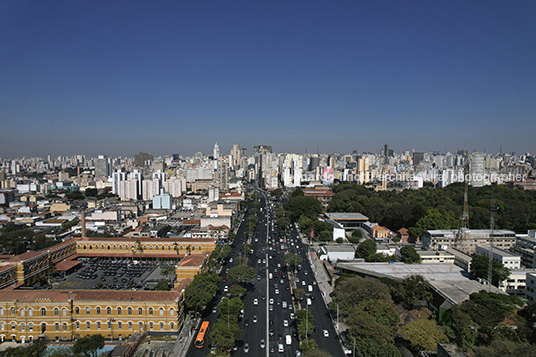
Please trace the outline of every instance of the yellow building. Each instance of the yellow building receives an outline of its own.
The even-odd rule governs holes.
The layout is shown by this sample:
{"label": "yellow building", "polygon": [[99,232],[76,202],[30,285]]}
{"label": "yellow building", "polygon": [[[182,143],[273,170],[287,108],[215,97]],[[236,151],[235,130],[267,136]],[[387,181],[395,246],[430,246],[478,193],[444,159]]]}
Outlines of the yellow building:
{"label": "yellow building", "polygon": [[95,257],[102,257],[111,256],[121,258],[127,257],[135,259],[145,259],[174,260],[181,258],[187,255],[203,255],[207,252],[211,252],[216,248],[215,239],[163,238],[76,238],[76,251],[80,256]]}
{"label": "yellow building", "polygon": [[100,333],[106,339],[123,340],[137,332],[147,332],[155,335],[165,335],[176,334],[184,319],[184,312],[181,293],[173,291],[120,291],[98,290],[58,291],[37,291],[5,290],[0,292],[0,338],[2,342],[7,340],[25,342],[37,339],[43,335],[53,341],[71,341],[77,338]]}
{"label": "yellow building", "polygon": [[211,255],[208,253],[204,255],[191,255],[184,258],[175,268],[176,278],[176,286],[181,283],[182,280],[187,279],[193,279],[196,274],[200,272],[204,272],[206,270],[208,259]]}

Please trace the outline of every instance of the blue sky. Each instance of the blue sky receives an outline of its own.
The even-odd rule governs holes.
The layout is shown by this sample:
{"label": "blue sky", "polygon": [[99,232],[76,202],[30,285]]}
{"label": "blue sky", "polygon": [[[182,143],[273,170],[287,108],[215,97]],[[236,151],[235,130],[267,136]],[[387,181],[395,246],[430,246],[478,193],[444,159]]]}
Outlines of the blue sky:
{"label": "blue sky", "polygon": [[532,1],[245,1],[48,1],[0,0],[0,157],[11,157],[83,154],[87,155],[132,156],[143,150],[156,155],[210,153],[216,140],[225,154],[234,142],[250,149],[256,144],[272,145],[276,152],[349,152],[353,150],[378,152],[386,142],[395,152],[469,149],[489,152],[508,151],[536,153],[533,137],[536,129],[536,3]]}

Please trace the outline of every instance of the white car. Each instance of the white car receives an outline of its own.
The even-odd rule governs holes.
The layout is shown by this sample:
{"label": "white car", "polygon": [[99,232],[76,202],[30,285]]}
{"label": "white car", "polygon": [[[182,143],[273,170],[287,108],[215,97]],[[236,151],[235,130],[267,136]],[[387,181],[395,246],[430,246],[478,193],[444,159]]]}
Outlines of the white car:
{"label": "white car", "polygon": [[325,338],[329,337],[329,332],[327,330],[323,330],[323,335]]}
{"label": "white car", "polygon": [[269,304],[273,305],[274,303],[274,299],[272,298],[269,299]]}
{"label": "white car", "polygon": [[228,292],[228,286],[225,286],[223,291],[226,293]]}
{"label": "white car", "polygon": [[279,294],[279,290],[277,289],[275,289],[275,294],[278,295]]}
{"label": "white car", "polygon": [[303,279],[301,283],[302,283],[302,286],[305,286],[306,284],[306,283]]}
{"label": "white car", "polygon": [[255,305],[258,305],[258,299],[255,298],[253,301],[254,306]]}
{"label": "white car", "polygon": [[284,327],[288,327],[288,320],[284,320],[283,323]]}

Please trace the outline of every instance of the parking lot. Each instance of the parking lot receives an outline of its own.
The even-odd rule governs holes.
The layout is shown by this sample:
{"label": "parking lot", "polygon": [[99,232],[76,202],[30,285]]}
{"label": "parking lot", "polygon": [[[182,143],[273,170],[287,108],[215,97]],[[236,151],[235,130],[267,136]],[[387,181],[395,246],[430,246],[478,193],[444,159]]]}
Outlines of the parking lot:
{"label": "parking lot", "polygon": [[82,263],[80,268],[55,287],[57,289],[89,289],[130,290],[135,290],[152,289],[157,281],[164,278],[160,273],[161,269],[155,261],[145,261],[139,262],[124,258],[90,258]]}

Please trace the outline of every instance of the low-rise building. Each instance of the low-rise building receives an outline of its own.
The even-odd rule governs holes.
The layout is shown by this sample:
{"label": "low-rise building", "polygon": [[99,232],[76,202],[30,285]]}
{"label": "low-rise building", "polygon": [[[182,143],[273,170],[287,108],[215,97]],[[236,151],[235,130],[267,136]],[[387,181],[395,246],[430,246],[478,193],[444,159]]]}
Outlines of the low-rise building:
{"label": "low-rise building", "polygon": [[507,268],[511,270],[512,269],[521,269],[521,257],[518,255],[502,249],[494,247],[492,248],[488,245],[485,246],[481,245],[476,245],[476,249],[475,253],[479,255],[483,255],[484,256],[489,257],[491,251],[493,259],[494,260],[502,264]]}
{"label": "low-rise building", "polygon": [[535,253],[536,245],[536,230],[529,230],[527,234],[520,234],[516,235],[516,243],[513,249],[515,253],[521,256],[521,263],[524,267],[532,269],[536,267],[536,257]]}
{"label": "low-rise building", "polygon": [[[490,230],[475,230],[463,229],[460,233],[456,230],[427,230],[423,232],[422,237],[423,250],[445,250],[451,247],[456,248],[468,254],[474,254],[477,245],[490,245]],[[493,245],[498,248],[508,250],[514,246],[516,242],[516,236],[514,232],[509,230],[493,230]]]}

